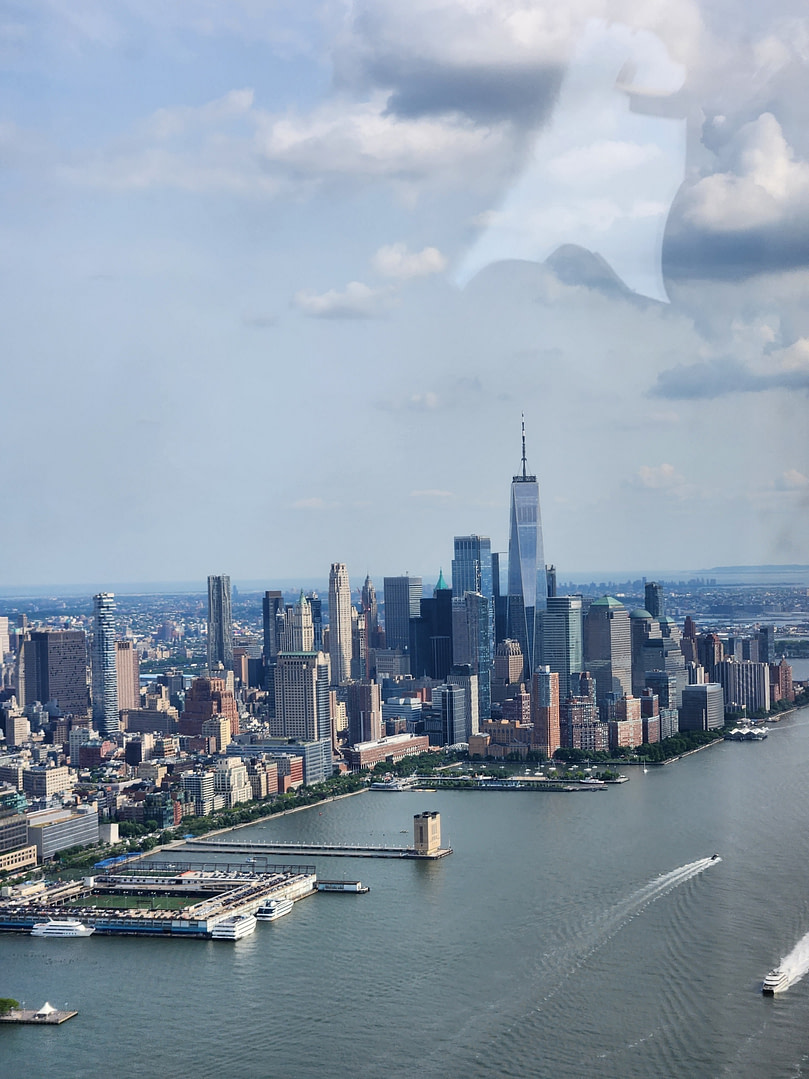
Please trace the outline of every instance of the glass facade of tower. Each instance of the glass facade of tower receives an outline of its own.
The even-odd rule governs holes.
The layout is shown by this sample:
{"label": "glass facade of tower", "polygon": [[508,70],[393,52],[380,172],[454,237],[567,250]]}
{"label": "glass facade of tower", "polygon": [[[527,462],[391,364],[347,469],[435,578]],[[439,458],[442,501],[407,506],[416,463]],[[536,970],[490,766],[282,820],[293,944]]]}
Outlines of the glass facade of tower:
{"label": "glass facade of tower", "polygon": [[92,653],[92,692],[93,714],[101,732],[107,734],[115,732],[119,729],[115,626],[115,610],[114,593],[101,593],[94,596],[94,631]]}
{"label": "glass facade of tower", "polygon": [[475,592],[491,598],[493,593],[491,545],[489,537],[474,535],[468,536],[455,536],[454,541],[454,555],[452,563],[452,586],[453,596],[459,598],[466,592]]}
{"label": "glass facade of tower", "polygon": [[523,475],[514,477],[511,489],[508,580],[508,635],[520,643],[529,671],[540,662],[541,640],[535,632],[535,621],[537,613],[545,608],[547,599],[547,583],[542,536],[539,500],[539,487],[535,476],[527,475],[523,458]]}
{"label": "glass facade of tower", "polygon": [[208,668],[210,673],[215,674],[221,664],[225,670],[233,670],[233,638],[231,604],[231,584],[229,575],[214,575],[208,577]]}

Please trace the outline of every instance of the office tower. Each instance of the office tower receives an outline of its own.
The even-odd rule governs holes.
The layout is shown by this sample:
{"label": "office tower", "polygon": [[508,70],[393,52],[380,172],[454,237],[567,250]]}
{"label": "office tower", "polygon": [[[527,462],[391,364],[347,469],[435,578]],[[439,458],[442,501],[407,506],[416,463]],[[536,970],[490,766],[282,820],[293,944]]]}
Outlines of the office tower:
{"label": "office tower", "polygon": [[274,736],[312,742],[325,741],[331,747],[331,721],[329,700],[330,668],[329,657],[323,652],[303,652],[291,653],[281,652],[278,657],[276,676],[276,716],[270,728]]}
{"label": "office tower", "polygon": [[352,634],[351,594],[347,566],[343,563],[333,563],[330,570],[329,583],[329,650],[332,682],[335,686],[351,677]]}
{"label": "office tower", "polygon": [[348,744],[352,746],[362,742],[373,741],[382,737],[382,706],[380,686],[374,682],[363,682],[351,681],[346,687],[345,703],[348,722]]}
{"label": "office tower", "polygon": [[508,636],[520,642],[528,674],[541,660],[541,642],[535,639],[535,616],[545,608],[547,600],[547,581],[544,558],[539,499],[539,488],[536,476],[527,474],[525,446],[525,426],[522,422],[522,474],[514,476],[511,487],[511,497],[508,566]]}
{"label": "office tower", "polygon": [[440,681],[445,679],[452,664],[452,590],[448,586],[441,571],[432,597],[420,599],[420,613],[418,617],[411,619],[410,662],[411,674],[417,677],[426,676]]}
{"label": "office tower", "polygon": [[301,589],[298,601],[292,606],[286,608],[284,618],[284,628],[281,638],[281,650],[287,652],[306,652],[317,651],[314,647],[315,635],[310,601],[305,596]]}
{"label": "office tower", "polygon": [[654,619],[660,619],[665,613],[664,597],[662,586],[656,582],[648,582],[645,584],[644,607]]}
{"label": "office tower", "polygon": [[466,591],[480,593],[487,597],[492,597],[493,593],[491,545],[489,537],[474,535],[454,537],[454,556],[452,562],[452,587],[453,597],[460,598]]}
{"label": "office tower", "polygon": [[386,646],[389,649],[397,649],[406,653],[410,647],[410,619],[420,617],[420,604],[423,590],[422,577],[399,576],[383,578]]}
{"label": "office tower", "polygon": [[546,567],[547,587],[547,595],[549,599],[557,596],[557,577],[556,568],[553,564]]}
{"label": "office tower", "polygon": [[53,703],[63,716],[87,717],[89,702],[87,678],[87,649],[85,633],[81,630],[46,630],[31,632],[28,638],[21,642],[17,667],[17,695],[20,706],[25,708],[36,702],[47,704]]}
{"label": "office tower", "polygon": [[507,638],[508,634],[508,598],[501,588],[501,557],[499,553],[492,553],[492,580],[494,615],[495,620],[494,631],[495,646]]}
{"label": "office tower", "polygon": [[547,609],[541,612],[536,622],[541,634],[541,650],[543,663],[559,675],[560,690],[563,700],[571,691],[571,676],[577,679],[583,668],[583,639],[582,596],[548,596]]}
{"label": "office tower", "polygon": [[265,662],[274,660],[281,648],[278,618],[284,614],[284,605],[282,593],[277,591],[265,591],[262,603],[263,623],[263,654]]}
{"label": "office tower", "polygon": [[759,628],[757,634],[759,649],[758,659],[762,662],[772,663],[775,662],[776,656],[775,651],[774,626],[770,625],[764,625]]}
{"label": "office tower", "polygon": [[0,616],[0,664],[2,664],[4,656],[10,652],[9,620],[7,616]]}
{"label": "office tower", "polygon": [[314,639],[313,650],[318,651],[323,650],[323,630],[322,607],[322,600],[315,590],[306,596],[311,610],[312,623]]}
{"label": "office tower", "polygon": [[470,737],[479,733],[480,729],[479,682],[478,676],[469,664],[452,665],[447,678],[447,684],[461,687],[464,691],[464,704],[465,712],[464,729],[465,735],[462,741],[468,742]]}
{"label": "office tower", "polygon": [[591,603],[584,621],[584,664],[595,680],[597,702],[600,706],[606,704],[609,694],[618,697],[631,694],[631,644],[629,615],[624,605],[614,597],[606,596]]}
{"label": "office tower", "polygon": [[745,660],[725,659],[715,665],[715,680],[722,686],[725,706],[729,711],[751,713],[760,710],[769,711],[770,705],[769,664]]}
{"label": "office tower", "polygon": [[546,758],[551,758],[557,749],[561,748],[560,729],[560,681],[559,674],[546,665],[535,669],[532,679],[531,696],[531,718],[533,725],[532,747],[536,749]]}
{"label": "office tower", "polygon": [[719,729],[724,725],[724,700],[722,686],[718,683],[706,683],[701,685],[686,686],[683,691],[679,719],[679,731]]}
{"label": "office tower", "polygon": [[240,734],[240,724],[238,708],[232,691],[227,688],[225,679],[218,677],[196,677],[186,692],[184,703],[184,710],[179,721],[179,733],[196,737],[203,733],[203,723],[221,716],[229,722],[231,736]]}
{"label": "office tower", "polygon": [[506,685],[517,684],[523,681],[524,669],[524,658],[518,641],[507,639],[497,646],[494,662],[494,676],[497,683]]}
{"label": "office tower", "polygon": [[467,591],[462,598],[452,598],[453,665],[468,664],[478,678],[478,696],[479,714],[482,719],[489,719],[491,712],[491,676],[493,659],[492,646],[491,601],[480,593]]}
{"label": "office tower", "polygon": [[379,618],[379,610],[375,587],[370,576],[366,576],[361,595],[361,609],[364,614],[367,627],[368,640],[370,649],[380,647]]}
{"label": "office tower", "polygon": [[453,684],[444,684],[438,690],[440,702],[442,727],[444,744],[455,745],[469,742],[466,727],[466,694],[463,687]]}
{"label": "office tower", "polygon": [[99,593],[93,597],[94,611],[94,630],[91,654],[93,718],[101,734],[110,734],[119,730],[115,626],[115,605],[113,593]]}
{"label": "office tower", "polygon": [[215,675],[221,664],[225,671],[232,670],[233,660],[233,638],[231,604],[231,590],[230,577],[226,575],[208,576],[208,669],[210,674]]}
{"label": "office tower", "polygon": [[119,712],[124,709],[135,709],[140,708],[140,676],[139,653],[132,640],[116,641],[117,708]]}
{"label": "office tower", "polygon": [[724,658],[724,650],[722,642],[718,635],[713,633],[705,633],[698,636],[696,641],[697,651],[697,660],[704,669],[709,679],[713,680],[717,664]]}

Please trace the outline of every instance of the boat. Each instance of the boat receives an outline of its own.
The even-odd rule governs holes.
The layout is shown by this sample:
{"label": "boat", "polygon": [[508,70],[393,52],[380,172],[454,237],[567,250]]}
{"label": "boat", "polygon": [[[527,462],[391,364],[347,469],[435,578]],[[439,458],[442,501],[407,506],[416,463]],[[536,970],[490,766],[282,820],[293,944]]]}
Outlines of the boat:
{"label": "boat", "polygon": [[212,931],[212,939],[229,940],[238,940],[254,932],[257,924],[256,917],[250,914],[240,914],[223,919],[215,924]]}
{"label": "boat", "polygon": [[787,972],[781,968],[775,968],[768,973],[764,979],[762,985],[762,993],[766,995],[772,995],[786,988],[789,982],[789,977]]}
{"label": "boat", "polygon": [[271,900],[261,906],[257,911],[255,916],[258,920],[267,921],[275,920],[290,912],[293,908],[294,904],[293,900],[286,898],[278,898],[280,899]]}
{"label": "boat", "polygon": [[36,923],[31,930],[31,935],[41,937],[86,937],[92,935],[95,927],[87,926],[76,919],[50,919],[46,922]]}

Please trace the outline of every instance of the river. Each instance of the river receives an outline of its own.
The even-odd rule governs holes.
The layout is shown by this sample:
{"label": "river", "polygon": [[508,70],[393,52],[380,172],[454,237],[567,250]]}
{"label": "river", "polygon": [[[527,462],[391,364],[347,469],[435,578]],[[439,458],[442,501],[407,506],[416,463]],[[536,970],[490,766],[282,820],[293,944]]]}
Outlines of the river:
{"label": "river", "polygon": [[[809,708],[778,723],[762,743],[722,743],[666,767],[627,769],[631,782],[601,792],[577,794],[501,792],[367,793],[239,830],[239,839],[410,844],[413,813],[436,808],[454,855],[434,863],[391,860],[314,859],[321,876],[360,878],[372,887],[369,895],[318,895],[298,903],[290,915],[234,943],[93,937],[85,940],[45,940],[8,934],[0,939],[0,995],[79,1009],[79,1016],[58,1028],[0,1027],[2,1075],[32,1079],[75,1079],[115,1073],[117,1079],[149,1076],[244,1079],[268,1076],[517,1077],[767,1077],[809,1075],[806,1035],[809,953],[809,828]],[[794,983],[774,1000],[759,993],[763,974],[792,952]]]}

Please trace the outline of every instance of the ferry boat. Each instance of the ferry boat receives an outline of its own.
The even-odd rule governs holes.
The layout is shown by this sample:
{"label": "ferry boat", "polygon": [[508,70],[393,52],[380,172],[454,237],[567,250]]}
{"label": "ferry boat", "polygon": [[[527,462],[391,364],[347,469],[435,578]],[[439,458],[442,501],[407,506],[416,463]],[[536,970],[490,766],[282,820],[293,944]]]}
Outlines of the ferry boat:
{"label": "ferry boat", "polygon": [[778,992],[787,987],[789,980],[787,972],[780,968],[775,968],[768,973],[762,983],[762,993],[766,995],[773,995]]}
{"label": "ferry boat", "polygon": [[256,917],[250,914],[242,914],[229,917],[220,921],[212,929],[212,939],[229,940],[238,940],[254,932],[257,924]]}
{"label": "ferry boat", "polygon": [[46,922],[36,923],[31,930],[31,935],[41,937],[87,937],[94,933],[94,927],[85,925],[77,919],[50,919]]}
{"label": "ferry boat", "polygon": [[257,911],[255,917],[259,920],[263,920],[270,921],[275,920],[287,914],[293,909],[294,903],[291,899],[285,898],[279,898],[281,899],[271,900],[261,906]]}

